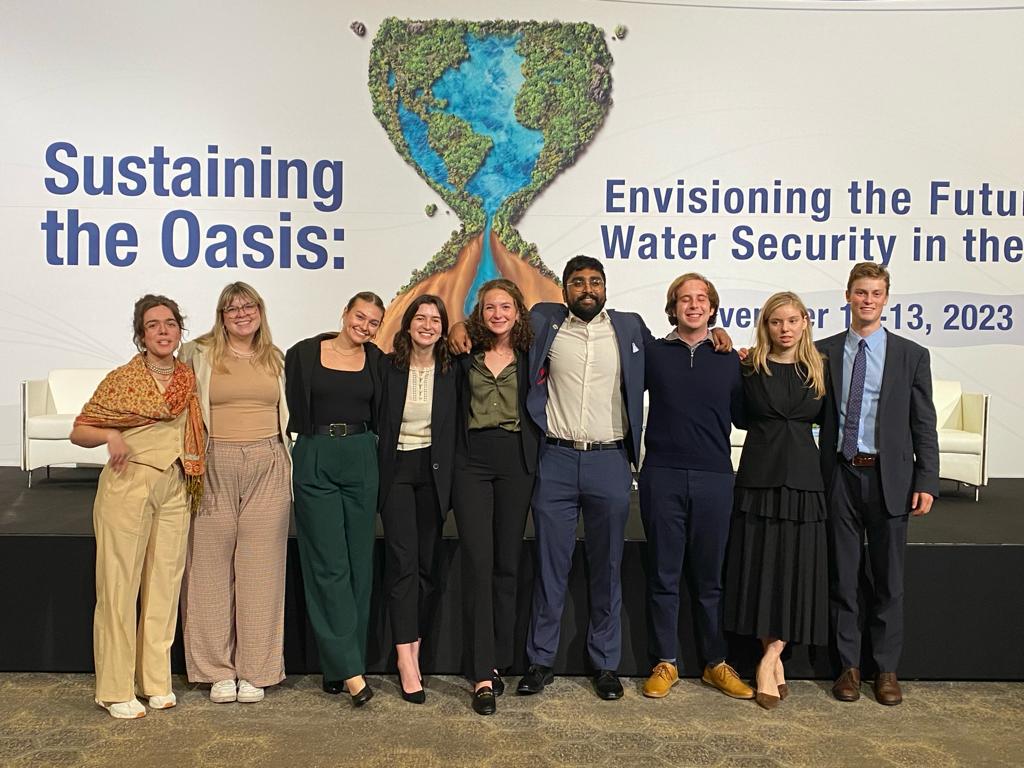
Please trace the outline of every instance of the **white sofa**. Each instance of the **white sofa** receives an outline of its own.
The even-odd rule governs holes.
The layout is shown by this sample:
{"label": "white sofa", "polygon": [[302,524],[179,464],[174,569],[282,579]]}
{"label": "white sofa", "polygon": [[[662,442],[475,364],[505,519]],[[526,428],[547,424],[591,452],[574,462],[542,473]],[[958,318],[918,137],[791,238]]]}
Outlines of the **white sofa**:
{"label": "white sofa", "polygon": [[[937,428],[940,457],[939,478],[975,486],[975,499],[978,500],[978,489],[988,483],[987,456],[989,395],[963,392],[960,381],[933,380],[933,400],[937,415]],[[734,470],[738,469],[745,431],[733,428],[730,439],[732,459]]]}
{"label": "white sofa", "polygon": [[109,369],[55,369],[49,373],[47,379],[22,381],[22,469],[28,472],[28,483],[30,488],[33,469],[55,465],[102,465],[106,463],[108,455],[106,446],[83,448],[73,445],[69,439],[74,420]]}

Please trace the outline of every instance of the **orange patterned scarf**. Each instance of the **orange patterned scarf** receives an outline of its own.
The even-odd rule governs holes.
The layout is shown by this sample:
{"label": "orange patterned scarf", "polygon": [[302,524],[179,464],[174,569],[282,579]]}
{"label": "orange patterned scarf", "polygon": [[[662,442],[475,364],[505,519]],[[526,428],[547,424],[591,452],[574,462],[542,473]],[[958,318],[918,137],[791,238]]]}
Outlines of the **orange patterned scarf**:
{"label": "orange patterned scarf", "polygon": [[127,429],[173,419],[187,409],[183,462],[186,475],[186,483],[190,512],[197,513],[202,495],[202,477],[205,470],[205,434],[199,402],[197,397],[195,375],[189,366],[177,361],[170,381],[162,395],[146,367],[144,358],[140,353],[126,364],[114,370],[105,377],[74,423],[103,428]]}

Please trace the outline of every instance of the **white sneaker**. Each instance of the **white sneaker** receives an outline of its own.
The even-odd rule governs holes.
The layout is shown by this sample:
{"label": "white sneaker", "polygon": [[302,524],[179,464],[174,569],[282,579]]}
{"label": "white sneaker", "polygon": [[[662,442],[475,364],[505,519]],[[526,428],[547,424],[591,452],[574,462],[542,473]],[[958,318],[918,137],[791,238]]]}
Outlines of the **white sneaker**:
{"label": "white sneaker", "polygon": [[212,685],[210,691],[210,700],[215,703],[227,703],[236,701],[237,697],[235,680],[231,679],[227,679],[216,682]]}
{"label": "white sneaker", "polygon": [[176,695],[172,692],[167,695],[148,696],[148,704],[151,709],[159,710],[172,708],[176,706]]}
{"label": "white sneaker", "polygon": [[124,702],[108,703],[95,699],[96,704],[104,708],[113,717],[119,719],[135,719],[144,717],[146,714],[145,708],[134,696],[131,700]]}
{"label": "white sneaker", "polygon": [[239,680],[237,696],[237,701],[244,703],[255,703],[263,700],[265,693],[263,688],[259,688],[254,686],[246,680]]}

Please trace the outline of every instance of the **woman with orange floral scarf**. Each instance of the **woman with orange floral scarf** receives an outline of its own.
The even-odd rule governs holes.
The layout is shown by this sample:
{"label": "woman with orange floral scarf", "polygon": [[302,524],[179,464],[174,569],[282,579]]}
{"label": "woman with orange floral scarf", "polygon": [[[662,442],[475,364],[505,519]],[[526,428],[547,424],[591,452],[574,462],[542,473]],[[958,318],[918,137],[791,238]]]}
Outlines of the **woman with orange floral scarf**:
{"label": "woman with orange floral scarf", "polygon": [[[146,295],[136,302],[134,310],[134,343],[141,353],[106,376],[76,420],[70,440],[83,447],[107,446],[110,457],[100,476],[93,512],[97,551],[96,574],[97,602],[94,617],[94,653],[96,673],[96,702],[116,718],[133,719],[147,714],[135,695],[148,698],[151,709],[168,709],[177,703],[171,687],[170,649],[175,633],[179,590],[184,566],[190,514],[197,510],[202,493],[205,439],[193,371],[174,357],[181,339],[183,320],[177,304],[164,296]],[[136,620],[136,601],[141,604],[141,616]]]}

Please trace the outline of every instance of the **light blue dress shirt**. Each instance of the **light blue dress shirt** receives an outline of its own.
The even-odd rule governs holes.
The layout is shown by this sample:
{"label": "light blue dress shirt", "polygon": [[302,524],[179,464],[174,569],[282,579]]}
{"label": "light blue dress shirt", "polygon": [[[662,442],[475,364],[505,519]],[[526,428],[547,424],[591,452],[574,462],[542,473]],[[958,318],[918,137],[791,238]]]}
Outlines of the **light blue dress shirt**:
{"label": "light blue dress shirt", "polygon": [[848,332],[844,347],[842,400],[840,407],[839,430],[837,448],[837,452],[841,451],[853,365],[858,349],[859,342],[863,338],[867,342],[865,379],[858,436],[858,452],[873,454],[878,454],[876,431],[879,401],[887,343],[885,328],[881,327],[866,337],[862,337],[851,329]]}

